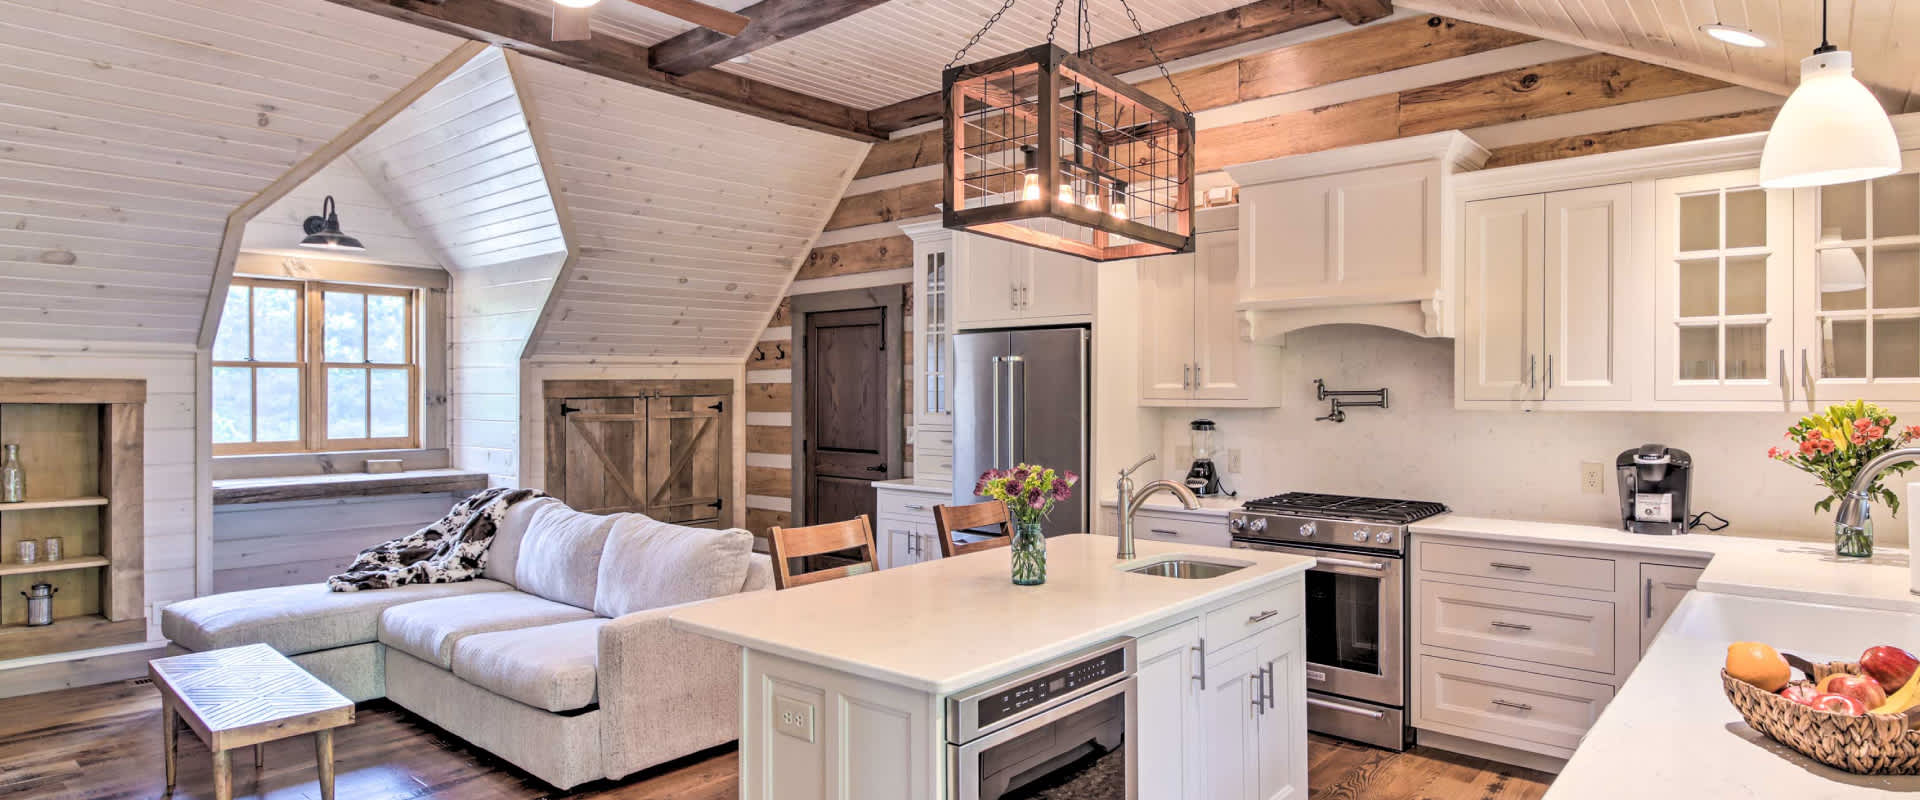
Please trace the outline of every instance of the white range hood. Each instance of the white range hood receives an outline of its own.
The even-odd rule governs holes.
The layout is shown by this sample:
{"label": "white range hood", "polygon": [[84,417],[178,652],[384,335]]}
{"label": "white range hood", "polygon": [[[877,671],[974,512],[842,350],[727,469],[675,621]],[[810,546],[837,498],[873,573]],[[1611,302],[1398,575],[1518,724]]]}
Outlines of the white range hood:
{"label": "white range hood", "polygon": [[1452,291],[1455,229],[1451,176],[1481,167],[1489,152],[1463,133],[1450,131],[1232,166],[1225,171],[1240,185],[1240,288],[1237,308],[1243,337],[1253,342],[1280,343],[1288,332],[1318,325],[1352,323],[1387,327],[1426,337],[1453,337]]}

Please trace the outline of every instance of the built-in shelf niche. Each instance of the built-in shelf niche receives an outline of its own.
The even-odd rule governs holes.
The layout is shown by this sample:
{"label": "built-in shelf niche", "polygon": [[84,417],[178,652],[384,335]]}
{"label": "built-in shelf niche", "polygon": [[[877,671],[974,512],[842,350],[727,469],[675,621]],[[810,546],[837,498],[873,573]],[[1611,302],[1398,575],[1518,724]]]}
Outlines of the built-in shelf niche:
{"label": "built-in shelf niche", "polygon": [[[0,504],[0,660],[136,642],[145,639],[143,526],[145,381],[0,378],[0,443],[18,444],[27,490],[26,502]],[[53,626],[28,626],[26,591],[39,582],[54,586]],[[19,561],[18,542],[35,541],[39,559],[30,564]],[[48,561],[43,543],[50,536],[62,539],[63,558]]]}

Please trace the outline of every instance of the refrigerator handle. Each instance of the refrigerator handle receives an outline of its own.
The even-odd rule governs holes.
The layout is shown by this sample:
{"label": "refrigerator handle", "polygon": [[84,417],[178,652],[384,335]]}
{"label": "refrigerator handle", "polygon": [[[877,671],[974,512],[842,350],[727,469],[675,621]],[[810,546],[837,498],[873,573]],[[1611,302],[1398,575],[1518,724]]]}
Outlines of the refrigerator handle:
{"label": "refrigerator handle", "polygon": [[1007,357],[995,356],[991,359],[992,386],[991,403],[992,409],[991,432],[991,451],[988,469],[1000,469],[1005,462],[1001,459],[1000,447],[1004,439],[1002,431],[1005,424],[1002,417],[1004,392],[1002,370]]}
{"label": "refrigerator handle", "polygon": [[1026,427],[1024,418],[1025,370],[1024,358],[1019,356],[1008,356],[1007,361],[1007,456],[1006,467],[1025,462]]}

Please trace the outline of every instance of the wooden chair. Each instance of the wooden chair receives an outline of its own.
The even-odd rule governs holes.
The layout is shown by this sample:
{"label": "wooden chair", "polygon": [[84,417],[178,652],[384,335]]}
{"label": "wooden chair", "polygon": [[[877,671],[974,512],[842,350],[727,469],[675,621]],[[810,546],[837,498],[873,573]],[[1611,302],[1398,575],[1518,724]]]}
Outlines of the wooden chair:
{"label": "wooden chair", "polygon": [[[775,574],[776,590],[796,587],[878,570],[877,552],[870,522],[865,514],[855,519],[800,528],[772,527],[769,543]],[[791,571],[791,560],[856,549],[861,549],[863,554],[859,562],[836,567],[795,574]]]}
{"label": "wooden chair", "polygon": [[[947,557],[1011,546],[1012,527],[1006,506],[997,500],[960,506],[937,505],[933,508],[942,556]],[[987,540],[962,544],[956,542],[952,536],[955,531],[989,526],[998,524],[1001,535]]]}

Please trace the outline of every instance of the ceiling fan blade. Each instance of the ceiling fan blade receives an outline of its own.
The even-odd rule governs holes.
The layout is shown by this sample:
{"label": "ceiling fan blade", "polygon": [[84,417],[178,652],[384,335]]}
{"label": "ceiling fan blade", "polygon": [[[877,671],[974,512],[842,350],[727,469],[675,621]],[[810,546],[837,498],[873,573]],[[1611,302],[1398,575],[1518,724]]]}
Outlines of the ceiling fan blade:
{"label": "ceiling fan blade", "polygon": [[636,4],[717,32],[729,36],[738,36],[751,21],[749,17],[691,0],[629,0]]}
{"label": "ceiling fan blade", "polygon": [[555,3],[553,7],[552,21],[553,25],[551,40],[557,42],[587,40],[590,35],[591,7],[580,8],[565,6]]}

